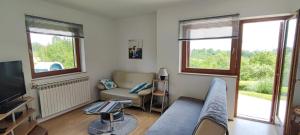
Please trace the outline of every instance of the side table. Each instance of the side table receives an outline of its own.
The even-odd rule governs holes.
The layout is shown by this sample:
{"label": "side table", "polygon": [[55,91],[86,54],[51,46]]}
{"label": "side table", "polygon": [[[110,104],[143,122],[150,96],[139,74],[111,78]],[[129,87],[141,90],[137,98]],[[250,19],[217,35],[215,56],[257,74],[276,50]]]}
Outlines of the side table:
{"label": "side table", "polygon": [[[163,113],[166,108],[169,104],[169,93],[168,80],[153,80],[152,94],[150,108],[150,112],[154,111],[158,112]],[[159,97],[163,98],[161,99],[161,103],[158,102],[160,101],[156,101],[156,104],[154,100],[155,97],[159,98]],[[162,86],[160,89],[159,85],[162,84]]]}

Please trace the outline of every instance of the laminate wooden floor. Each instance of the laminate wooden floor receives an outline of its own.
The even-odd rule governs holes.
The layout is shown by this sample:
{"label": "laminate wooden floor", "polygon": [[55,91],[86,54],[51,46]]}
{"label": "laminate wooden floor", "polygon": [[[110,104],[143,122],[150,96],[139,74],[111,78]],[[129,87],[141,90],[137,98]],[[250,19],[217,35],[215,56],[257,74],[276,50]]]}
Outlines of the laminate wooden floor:
{"label": "laminate wooden floor", "polygon": [[[87,135],[87,131],[89,123],[97,119],[100,116],[94,115],[85,115],[82,110],[82,108],[80,108],[60,116],[47,121],[40,124],[40,125],[48,130],[49,134],[50,135]],[[158,119],[160,115],[158,113],[154,113],[144,112],[139,109],[126,109],[125,112],[126,113],[133,115],[137,118],[138,122],[138,126],[137,127],[130,135],[143,135],[152,124]]]}
{"label": "laminate wooden floor", "polygon": [[[100,116],[92,115],[85,115],[82,110],[82,108],[75,110],[55,118],[47,121],[41,124],[41,126],[47,129],[50,135],[87,135],[87,131],[89,123],[98,118]],[[230,135],[276,135],[275,126],[273,125],[257,122],[236,118],[235,120],[228,123],[229,131]],[[143,135],[152,124],[158,119],[160,115],[158,113],[154,113],[144,112],[138,109],[126,109],[125,112],[135,116],[137,118],[138,122],[137,128],[129,135]]]}

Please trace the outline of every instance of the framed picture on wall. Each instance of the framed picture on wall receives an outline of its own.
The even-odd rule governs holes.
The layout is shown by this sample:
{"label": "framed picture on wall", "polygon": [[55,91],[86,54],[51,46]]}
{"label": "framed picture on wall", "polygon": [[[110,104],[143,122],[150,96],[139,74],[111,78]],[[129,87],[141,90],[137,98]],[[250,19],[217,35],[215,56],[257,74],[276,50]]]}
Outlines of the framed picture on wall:
{"label": "framed picture on wall", "polygon": [[130,39],[129,41],[128,39],[128,46],[129,44],[128,51],[129,59],[142,59],[143,49],[143,40],[134,39]]}

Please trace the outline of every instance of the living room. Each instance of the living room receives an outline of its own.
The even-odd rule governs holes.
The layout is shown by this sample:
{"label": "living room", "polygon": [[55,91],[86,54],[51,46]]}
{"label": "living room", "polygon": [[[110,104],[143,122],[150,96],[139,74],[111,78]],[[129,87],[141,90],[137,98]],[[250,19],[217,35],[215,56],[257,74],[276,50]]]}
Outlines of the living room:
{"label": "living room", "polygon": [[[300,103],[299,75],[297,57],[299,42],[299,21],[296,21],[294,43],[291,44],[294,51],[290,52],[292,57],[288,57],[291,62],[289,67],[283,65],[285,40],[289,40],[287,27],[289,20],[298,20],[299,16],[297,14],[300,4],[298,0],[257,0],[253,1],[241,0],[229,0],[225,1],[213,0],[186,0],[140,1],[136,0],[126,1],[99,1],[89,0],[85,1],[75,0],[0,0],[0,28],[1,32],[0,63],[15,61],[21,62],[26,92],[21,97],[32,97],[28,102],[29,108],[35,109],[30,118],[37,122],[31,126],[32,131],[37,125],[51,134],[91,134],[89,128],[95,120],[99,120],[99,115],[87,115],[83,110],[98,102],[103,102],[103,90],[99,89],[100,80],[110,79],[116,83],[118,88],[134,87],[133,82],[140,82],[143,75],[133,75],[129,73],[154,74],[153,78],[145,82],[153,84],[155,80],[161,81],[166,80],[168,103],[162,114],[150,111],[152,98],[152,89],[143,90],[147,97],[141,94],[136,107],[126,107],[124,111],[126,115],[131,115],[135,121],[130,127],[121,134],[169,134],[173,132],[151,132],[161,121],[165,122],[165,117],[174,117],[170,113],[174,108],[176,101],[182,101],[181,97],[186,97],[205,100],[210,89],[214,78],[222,79],[219,83],[225,82],[226,98],[225,104],[228,120],[224,133],[228,130],[229,134],[287,134],[298,134],[299,123],[296,119],[297,114],[295,110]],[[246,28],[252,23],[261,23],[270,21],[279,22],[275,32],[276,38],[266,36],[263,40],[257,37],[250,40],[258,40],[256,47],[260,48],[260,42],[265,44],[273,39],[276,44],[276,52],[273,47],[270,52],[275,52],[272,65],[269,76],[272,76],[271,93],[261,93],[242,89],[241,85],[245,82],[250,83],[260,79],[254,77],[242,80],[243,62],[248,60],[243,53],[246,46],[242,41],[247,33]],[[193,49],[188,50],[186,41],[214,39],[233,39],[228,48],[216,47],[216,50],[228,50],[232,53],[226,53],[229,59],[221,59],[230,70],[217,70],[194,68],[187,67],[191,61],[185,61],[191,58]],[[61,57],[56,60],[43,59],[45,51],[38,52],[35,43],[40,43],[43,48],[53,42],[59,42],[62,40],[71,41],[73,47],[69,53],[73,54],[71,67],[59,59],[70,58],[64,54],[68,51],[60,48]],[[230,25],[232,32],[221,31],[221,37],[217,34],[206,32],[199,34],[194,37],[189,35],[193,28],[210,27],[212,26]],[[59,94],[62,98],[54,97],[47,97],[48,87],[57,87],[53,84],[60,86],[75,84],[69,88],[60,88],[66,92]],[[182,130],[179,124],[163,123],[160,128],[165,128],[164,124],[170,124],[164,130],[177,127],[188,134],[214,134],[210,132],[192,130]],[[38,64],[42,63],[41,67],[51,63],[71,70],[38,71]],[[288,72],[287,93],[283,94],[281,90],[282,74],[286,67]],[[5,134],[14,134],[14,130],[6,125],[0,125]],[[241,98],[250,95],[260,100],[250,101],[240,105],[245,100]],[[265,100],[268,96],[268,106],[266,110],[257,109]],[[283,118],[279,117],[280,103],[285,103]],[[203,48],[199,47],[193,47],[199,50],[206,49],[221,42],[211,43]],[[73,101],[68,107],[62,106],[63,99]],[[264,119],[249,115],[267,114]],[[67,29],[66,32],[55,33],[55,29]],[[221,23],[204,24],[214,20],[221,21]],[[5,97],[6,92],[0,90],[1,97]],[[122,75],[115,75],[117,71],[123,71]],[[58,107],[50,109],[54,105],[56,100]],[[64,38],[53,39],[53,35]],[[192,120],[197,121],[200,117],[196,116]],[[159,77],[165,73],[165,80]],[[124,80],[124,76],[133,77]],[[205,63],[200,60],[200,67]],[[287,96],[279,99],[281,94]],[[189,121],[185,121],[186,125],[190,125]],[[251,36],[259,35],[260,31]],[[118,126],[112,125],[117,131]],[[223,126],[217,125],[216,130]],[[42,35],[52,35],[51,38]],[[205,62],[212,62],[217,59],[210,60]],[[181,118],[172,121],[181,120],[186,116]],[[206,66],[215,66],[213,63]],[[213,55],[218,58],[223,56]],[[60,28],[53,26],[58,24]],[[67,40],[73,38],[77,40]],[[24,132],[20,134],[30,134]],[[252,112],[248,114],[243,113]]]}

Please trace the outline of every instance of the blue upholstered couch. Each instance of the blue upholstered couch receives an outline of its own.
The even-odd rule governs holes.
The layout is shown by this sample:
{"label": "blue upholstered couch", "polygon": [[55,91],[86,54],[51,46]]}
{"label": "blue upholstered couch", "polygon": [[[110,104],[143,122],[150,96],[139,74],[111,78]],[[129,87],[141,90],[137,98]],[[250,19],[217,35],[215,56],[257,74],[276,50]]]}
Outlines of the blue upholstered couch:
{"label": "blue upholstered couch", "polygon": [[211,83],[205,100],[196,99],[188,97],[181,97],[176,100],[166,111],[149,129],[146,134],[149,135],[221,135],[228,134],[227,125],[228,116],[227,112],[226,93],[226,82],[223,80],[218,78],[214,78]]}

